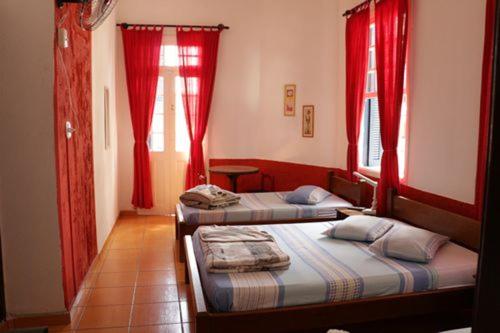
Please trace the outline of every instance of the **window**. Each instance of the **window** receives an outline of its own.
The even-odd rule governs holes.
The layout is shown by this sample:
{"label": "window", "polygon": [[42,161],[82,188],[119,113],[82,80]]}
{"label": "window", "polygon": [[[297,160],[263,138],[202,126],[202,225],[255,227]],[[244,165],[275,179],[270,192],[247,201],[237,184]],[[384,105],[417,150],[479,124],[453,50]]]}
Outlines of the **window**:
{"label": "window", "polygon": [[[163,45],[160,50],[160,66],[167,67],[179,67],[179,62],[178,49],[177,45]],[[188,55],[187,62],[188,66],[197,66],[199,63],[199,47],[187,47],[187,51],[186,54]]]}
{"label": "window", "polygon": [[182,94],[184,82],[180,76],[176,76],[175,79],[176,103],[175,116],[175,129],[176,127],[175,136],[175,150],[178,152],[188,152],[190,148],[190,144],[188,130],[187,128],[184,107],[183,96]]}
{"label": "window", "polygon": [[[359,144],[359,159],[361,168],[368,169],[376,172],[380,171],[381,160],[383,151],[381,142],[379,110],[378,104],[377,91],[376,56],[375,51],[375,25],[373,22],[370,26],[369,36],[368,65],[365,95],[364,109],[362,114]],[[407,138],[406,139],[407,106],[406,74],[405,72],[405,82],[401,112],[400,126],[398,147],[399,169],[399,174],[402,179],[405,173]]]}
{"label": "window", "polygon": [[[163,152],[170,146],[166,144],[166,133],[175,133],[174,138],[175,142],[171,147],[175,148],[175,152],[189,152],[190,144],[188,132],[185,119],[183,103],[183,83],[182,79],[178,74],[179,59],[178,56],[178,47],[175,45],[162,45],[160,52],[160,71],[150,135],[148,141],[149,148],[151,152]],[[187,63],[193,66],[197,65],[199,61],[198,52],[198,48],[193,47],[188,49],[189,58]]]}
{"label": "window", "polygon": [[165,114],[164,83],[164,79],[161,75],[158,80],[156,96],[152,122],[151,131],[148,140],[148,144],[150,151],[155,152],[160,152],[164,151],[165,145]]}
{"label": "window", "polygon": [[162,45],[160,51],[160,67],[179,67],[178,49],[176,45]]}

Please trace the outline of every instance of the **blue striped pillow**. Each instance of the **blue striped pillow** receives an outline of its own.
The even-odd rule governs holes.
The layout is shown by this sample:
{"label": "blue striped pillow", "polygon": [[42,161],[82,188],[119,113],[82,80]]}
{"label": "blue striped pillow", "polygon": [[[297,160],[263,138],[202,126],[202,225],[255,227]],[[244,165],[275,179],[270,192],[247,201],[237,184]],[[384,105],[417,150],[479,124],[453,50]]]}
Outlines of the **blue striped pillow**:
{"label": "blue striped pillow", "polygon": [[369,249],[375,254],[411,261],[426,263],[430,262],[434,258],[435,254],[442,245],[449,241],[449,237],[434,233],[430,231],[402,224],[399,224],[382,237],[370,245]]}
{"label": "blue striped pillow", "polygon": [[354,216],[350,216],[343,220],[335,223],[332,227],[324,232],[322,233],[332,238],[351,240],[372,242],[384,235],[389,230],[393,227],[394,223],[385,219],[373,216],[361,215]]}
{"label": "blue striped pillow", "polygon": [[327,197],[331,195],[331,193],[325,190],[320,187],[311,185],[306,185],[298,187],[295,191],[289,193],[285,196],[285,200],[289,203],[294,204],[299,204],[314,205],[321,202]]}

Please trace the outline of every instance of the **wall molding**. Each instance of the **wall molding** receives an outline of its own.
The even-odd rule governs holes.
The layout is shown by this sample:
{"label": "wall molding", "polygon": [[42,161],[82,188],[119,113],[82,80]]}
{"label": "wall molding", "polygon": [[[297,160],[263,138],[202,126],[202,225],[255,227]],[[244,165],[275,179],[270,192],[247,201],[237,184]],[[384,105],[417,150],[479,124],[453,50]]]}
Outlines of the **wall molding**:
{"label": "wall molding", "polygon": [[138,214],[139,213],[135,210],[121,210],[119,213],[118,217],[121,218],[119,217],[133,216],[137,216]]}
{"label": "wall molding", "polygon": [[71,321],[70,311],[64,311],[66,312],[54,313],[50,313],[27,315],[15,316],[11,316],[1,327],[0,325],[0,330],[6,328],[9,330],[14,329],[34,327],[53,326],[60,326],[69,324]]}

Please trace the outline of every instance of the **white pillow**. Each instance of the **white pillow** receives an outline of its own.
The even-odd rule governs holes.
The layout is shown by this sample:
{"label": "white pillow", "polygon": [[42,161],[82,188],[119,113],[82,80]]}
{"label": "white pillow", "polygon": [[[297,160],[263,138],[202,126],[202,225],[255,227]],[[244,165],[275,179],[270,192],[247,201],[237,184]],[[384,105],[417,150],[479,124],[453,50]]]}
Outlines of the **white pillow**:
{"label": "white pillow", "polygon": [[314,205],[321,202],[327,197],[332,195],[331,193],[325,190],[320,187],[312,185],[305,185],[299,187],[294,191],[287,194],[284,199],[289,203],[294,204]]}
{"label": "white pillow", "polygon": [[329,237],[334,238],[359,241],[374,241],[385,234],[389,230],[393,227],[394,223],[386,219],[373,216],[361,215],[357,215],[353,216],[350,216],[343,220],[335,223],[332,227],[324,232],[322,233]]}
{"label": "white pillow", "polygon": [[433,258],[438,249],[448,241],[449,237],[445,236],[426,230],[402,224],[396,225],[382,237],[370,245],[369,249],[374,253],[380,255],[411,261],[426,263],[430,262]]}

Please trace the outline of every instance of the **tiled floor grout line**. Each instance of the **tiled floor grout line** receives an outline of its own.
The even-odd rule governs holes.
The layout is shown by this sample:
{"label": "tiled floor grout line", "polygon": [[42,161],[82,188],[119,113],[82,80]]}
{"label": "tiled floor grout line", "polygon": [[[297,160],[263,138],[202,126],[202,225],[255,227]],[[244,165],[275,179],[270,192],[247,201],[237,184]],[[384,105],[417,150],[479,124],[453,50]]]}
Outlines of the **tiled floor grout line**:
{"label": "tiled floor grout line", "polygon": [[142,227],[142,232],[141,243],[142,245],[139,251],[138,257],[136,265],[137,265],[137,270],[133,290],[132,300],[132,304],[130,309],[128,325],[128,332],[130,333],[132,325],[132,321],[134,312],[134,308],[135,298],[140,269],[140,267],[144,245],[145,231],[145,217],[141,219]]}
{"label": "tiled floor grout line", "polygon": [[[183,303],[189,306],[188,300],[186,299],[188,291],[184,287],[184,299],[181,295],[181,287],[185,282],[180,280],[179,271],[183,269],[177,262],[177,242],[169,230],[165,233],[167,249],[162,246],[146,246],[146,235],[148,230],[152,231],[152,239],[155,243],[154,226],[150,229],[149,216],[138,217],[136,222],[141,224],[139,242],[140,246],[136,246],[134,241],[130,242],[132,247],[128,247],[126,239],[123,247],[114,248],[113,246],[119,239],[117,235],[122,235],[127,239],[128,225],[119,220],[110,234],[111,239],[107,242],[94,263],[96,265],[89,274],[85,277],[84,284],[80,291],[78,302],[74,306],[80,314],[75,318],[77,322],[69,326],[71,331],[102,330],[117,328],[123,328],[130,332],[137,327],[152,327],[175,326],[183,332],[190,326],[188,309],[183,310]],[[118,254],[116,258],[111,259],[111,251],[126,251],[132,249],[138,250],[135,266],[135,278],[132,287],[132,295],[130,301],[113,304],[102,304],[88,305],[97,289],[126,288],[126,286],[116,286],[112,285],[98,286],[100,279],[107,273],[124,273],[133,271],[119,269],[119,263],[116,271],[104,271],[106,263],[110,260],[123,260]],[[115,306],[130,306],[128,313],[128,325],[114,325],[107,327],[80,327],[82,321],[88,308]],[[163,304],[166,303],[175,303],[177,307],[179,322],[152,324],[142,323],[133,327],[133,322],[135,307],[146,304]],[[173,286],[178,295],[172,300],[167,296],[166,300],[156,301],[148,299],[144,302],[136,304],[138,288],[160,286]],[[161,271],[173,273],[174,283],[170,281],[171,276],[165,281],[157,283],[153,280],[144,283],[144,285],[139,285],[139,275],[143,272],[159,272]],[[166,260],[167,265],[157,264],[166,268],[154,269],[154,263],[144,270],[141,269],[145,253],[156,250],[161,253],[159,261]]]}

